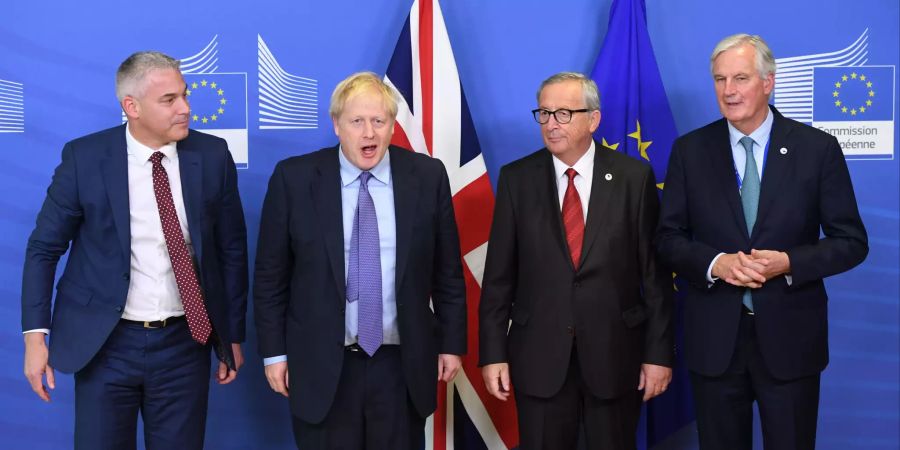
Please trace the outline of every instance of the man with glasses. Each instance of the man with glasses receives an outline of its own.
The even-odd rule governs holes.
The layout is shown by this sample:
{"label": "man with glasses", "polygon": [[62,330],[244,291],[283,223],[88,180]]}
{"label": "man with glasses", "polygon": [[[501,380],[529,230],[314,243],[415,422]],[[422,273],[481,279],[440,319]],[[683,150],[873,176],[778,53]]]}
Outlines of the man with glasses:
{"label": "man with glasses", "polygon": [[599,97],[595,83],[581,74],[564,72],[552,76],[541,84],[533,116],[540,126],[546,147],[501,168],[480,304],[480,362],[488,391],[500,400],[507,401],[515,385],[521,449],[572,449],[577,445],[579,425],[584,429],[587,446],[592,449],[635,449],[635,437],[641,402],[664,392],[670,379],[673,352],[671,275],[657,264],[651,242],[658,215],[658,202],[654,175],[648,165],[599,145],[591,138],[600,123]]}

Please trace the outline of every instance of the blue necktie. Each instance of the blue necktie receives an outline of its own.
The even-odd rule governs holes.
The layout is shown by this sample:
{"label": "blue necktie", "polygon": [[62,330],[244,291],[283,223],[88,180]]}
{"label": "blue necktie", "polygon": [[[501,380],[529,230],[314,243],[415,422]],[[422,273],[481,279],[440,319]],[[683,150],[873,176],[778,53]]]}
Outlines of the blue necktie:
{"label": "blue necktie", "polygon": [[371,356],[377,351],[383,341],[382,314],[382,290],[379,231],[375,207],[367,185],[372,176],[370,172],[364,171],[359,176],[360,184],[349,253],[347,291],[347,301],[351,303],[358,300],[358,343],[363,350]]}
{"label": "blue necktie", "polygon": [[[741,200],[748,233],[748,235],[752,235],[753,228],[756,221],[760,191],[760,178],[753,151],[753,146],[754,142],[752,138],[746,136],[741,138],[739,142],[742,144],[746,152],[746,164],[741,186]],[[748,288],[743,295],[743,303],[752,313],[753,307],[751,289]]]}

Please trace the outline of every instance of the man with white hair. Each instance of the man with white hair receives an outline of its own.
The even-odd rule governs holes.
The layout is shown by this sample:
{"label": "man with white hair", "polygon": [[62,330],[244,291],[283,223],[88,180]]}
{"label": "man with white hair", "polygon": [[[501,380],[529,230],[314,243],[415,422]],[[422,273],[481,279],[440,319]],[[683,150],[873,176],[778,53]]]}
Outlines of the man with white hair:
{"label": "man with white hair", "polygon": [[661,259],[689,283],[685,305],[685,353],[693,387],[701,449],[750,449],[752,445],[752,404],[759,403],[765,449],[814,449],[820,376],[827,363],[827,299],[823,278],[849,270],[864,260],[868,250],[866,232],[859,216],[848,169],[837,140],[824,132],[786,118],[767,102],[775,83],[775,63],[771,50],[759,36],[740,34],[722,39],[711,55],[711,69],[719,107],[724,118],[684,135],[674,143],[667,173],[656,243]]}

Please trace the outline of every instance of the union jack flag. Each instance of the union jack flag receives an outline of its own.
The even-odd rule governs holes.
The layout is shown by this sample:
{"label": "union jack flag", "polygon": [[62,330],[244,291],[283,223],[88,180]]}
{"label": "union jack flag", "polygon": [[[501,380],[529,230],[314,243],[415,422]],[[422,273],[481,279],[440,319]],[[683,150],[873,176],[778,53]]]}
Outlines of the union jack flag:
{"label": "union jack flag", "polygon": [[416,0],[404,25],[384,79],[399,95],[399,108],[392,143],[440,159],[448,171],[459,234],[466,286],[468,315],[468,352],[463,358],[463,368],[454,381],[439,388],[437,410],[428,420],[426,426],[426,448],[436,450],[479,448],[506,450],[518,446],[518,431],[513,401],[501,402],[487,394],[477,363],[478,311],[482,277],[494,202],[494,197],[481,150],[459,77],[440,7],[436,0]]}

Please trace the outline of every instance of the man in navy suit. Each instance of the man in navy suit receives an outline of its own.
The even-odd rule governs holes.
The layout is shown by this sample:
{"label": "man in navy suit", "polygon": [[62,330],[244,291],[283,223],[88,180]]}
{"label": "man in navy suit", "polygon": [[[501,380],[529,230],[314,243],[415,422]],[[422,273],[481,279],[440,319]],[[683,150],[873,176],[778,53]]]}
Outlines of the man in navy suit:
{"label": "man in navy suit", "polygon": [[[215,379],[223,385],[234,380],[243,360],[240,345],[244,338],[247,285],[246,230],[237,185],[235,165],[224,140],[190,130],[188,93],[177,61],[156,51],[131,54],[118,68],[115,90],[128,123],[67,142],[27,245],[22,292],[22,326],[25,333],[25,374],[36,394],[47,402],[55,385],[54,369],[75,374],[76,406],[75,449],[133,449],[136,445],[137,412],[141,412],[147,449],[202,449],[210,373],[209,349],[214,348],[220,360]],[[69,256],[51,309],[52,290],[58,259],[69,249]],[[44,341],[49,333],[49,351]]]}
{"label": "man in navy suit", "polygon": [[362,71],[340,82],[332,95],[330,111],[339,145],[279,162],[271,178],[262,211],[254,280],[254,308],[260,347],[270,388],[289,398],[296,444],[300,449],[421,449],[424,444],[424,419],[435,410],[437,381],[450,381],[462,365],[460,357],[466,350],[466,305],[458,238],[447,172],[439,160],[390,145],[398,104],[392,89],[373,73]]}
{"label": "man in navy suit", "polygon": [[827,364],[827,299],[823,278],[846,271],[863,261],[868,251],[866,232],[859,216],[848,169],[838,141],[827,133],[786,118],[766,103],[774,87],[775,62],[771,50],[760,37],[741,34],[724,38],[712,52],[711,67],[717,99],[724,118],[684,135],[674,143],[668,169],[656,242],[660,257],[689,283],[685,308],[685,351],[694,392],[701,449],[751,449],[752,434],[752,403],[758,403],[766,449],[814,449],[820,376]]}

